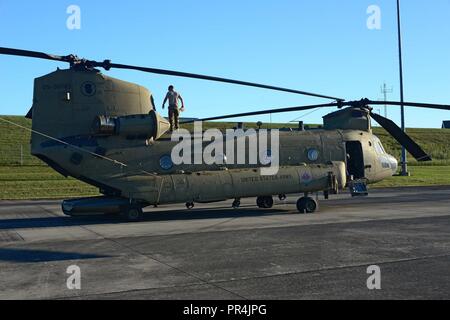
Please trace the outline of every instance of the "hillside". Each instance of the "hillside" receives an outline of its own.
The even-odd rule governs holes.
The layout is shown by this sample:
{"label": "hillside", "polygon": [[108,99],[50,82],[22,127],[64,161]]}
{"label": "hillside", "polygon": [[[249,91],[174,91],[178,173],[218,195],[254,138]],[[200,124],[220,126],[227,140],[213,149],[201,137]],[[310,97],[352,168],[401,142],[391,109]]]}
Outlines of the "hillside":
{"label": "hillside", "polygon": [[[71,178],[65,178],[57,173],[40,161],[30,155],[30,149],[29,144],[30,132],[0,121],[0,200],[58,198],[65,198],[98,195],[97,189],[84,183]],[[418,166],[412,160],[411,177],[394,177],[387,179],[373,187],[394,186],[445,185],[450,183],[450,142],[450,130],[430,129],[410,129],[409,133],[426,151],[431,152],[435,160],[426,167]],[[383,129],[375,128],[375,133],[380,137],[388,152],[400,157],[400,147]],[[20,116],[4,116],[2,117],[26,127],[31,127],[31,121]],[[235,123],[215,123],[205,123],[204,129],[214,127],[223,129],[233,127]],[[280,128],[290,126],[285,124],[274,124],[270,127]],[[246,127],[256,127],[255,123],[245,123]],[[264,125],[265,129],[270,126]]]}
{"label": "hillside", "polygon": [[[0,165],[44,165],[39,160],[31,156],[29,144],[30,136],[30,132],[0,121]],[[427,152],[431,153],[434,160],[427,165],[450,165],[450,130],[446,129],[408,129],[408,134]],[[400,159],[401,147],[383,128],[374,128],[374,132],[382,141],[388,153],[392,154]],[[211,123],[204,123],[204,130],[213,127],[221,129],[234,127],[235,123],[231,122],[217,122]],[[31,120],[18,116],[2,116],[6,119],[27,127],[31,127]],[[276,128],[292,126],[294,124],[274,124],[262,126],[265,128],[269,127]],[[245,123],[247,128],[256,127],[255,123]],[[411,166],[417,163],[410,157]],[[186,127],[191,128],[191,126]]]}

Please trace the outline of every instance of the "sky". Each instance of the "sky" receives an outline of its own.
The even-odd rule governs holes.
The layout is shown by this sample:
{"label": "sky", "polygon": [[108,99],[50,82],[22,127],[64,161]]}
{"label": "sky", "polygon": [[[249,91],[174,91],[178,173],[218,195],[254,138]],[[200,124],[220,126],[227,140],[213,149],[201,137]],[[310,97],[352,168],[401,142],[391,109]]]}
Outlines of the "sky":
{"label": "sky", "polygon": [[[114,62],[218,76],[314,92],[351,100],[367,97],[377,101],[383,98],[380,88],[383,83],[394,90],[388,94],[388,100],[399,100],[399,82],[395,0],[225,0],[157,1],[149,0],[109,1],[0,0],[0,46],[32,50],[61,55],[73,53],[78,56],[101,61],[108,58]],[[450,104],[450,0],[402,0],[402,16],[405,101]],[[105,73],[110,76],[143,85],[153,92],[159,112],[168,85],[173,84],[182,95],[187,105],[183,117],[204,117],[265,109],[329,102],[329,100],[225,84],[150,74],[134,71],[112,70]],[[67,65],[55,62],[28,58],[0,56],[0,114],[25,115],[32,104],[33,79]],[[443,120],[450,120],[450,112],[408,108],[406,114],[406,127],[440,127]],[[319,109],[312,113],[300,112],[268,115],[238,119],[246,121],[287,122],[298,119],[310,123],[321,123],[324,115],[334,109]],[[69,15],[66,10],[71,4],[80,7],[80,29],[69,30],[66,24]],[[373,15],[366,12],[371,4],[380,7],[380,29],[369,29],[366,21]],[[389,107],[388,116],[399,124],[400,118],[400,107]],[[376,107],[375,111],[384,112],[384,107]]]}

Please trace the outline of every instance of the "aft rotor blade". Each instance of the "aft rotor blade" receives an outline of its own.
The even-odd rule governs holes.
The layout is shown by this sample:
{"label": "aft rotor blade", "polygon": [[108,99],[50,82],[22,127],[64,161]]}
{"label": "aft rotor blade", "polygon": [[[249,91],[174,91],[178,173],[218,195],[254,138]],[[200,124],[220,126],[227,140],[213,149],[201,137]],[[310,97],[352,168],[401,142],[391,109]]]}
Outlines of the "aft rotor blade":
{"label": "aft rotor blade", "polygon": [[212,76],[190,73],[168,70],[135,66],[112,63],[108,64],[111,68],[126,69],[136,70],[150,73],[173,76],[198,79],[218,82],[234,84],[239,85],[259,88],[277,91],[279,91],[309,96],[328,99],[340,101],[345,100],[335,97],[303,91],[293,89],[285,88],[262,84],[243,81],[223,78]]}
{"label": "aft rotor blade", "polygon": [[25,117],[25,118],[30,119],[32,119],[33,109],[33,107],[31,107]]}
{"label": "aft rotor blade", "polygon": [[66,58],[66,57],[55,55],[48,54],[40,52],[34,51],[16,49],[10,48],[0,47],[0,54],[18,56],[37,58],[45,59],[49,60],[58,61],[68,62]]}
{"label": "aft rotor blade", "polygon": [[432,160],[431,156],[426,153],[417,143],[397,126],[393,121],[375,113],[371,113],[372,118],[377,122],[400,144],[408,150],[408,151],[416,160],[420,162],[425,161],[430,161]]}
{"label": "aft rotor blade", "polygon": [[72,63],[84,64],[90,67],[101,67],[107,70],[111,68],[136,70],[150,73],[157,74],[181,77],[198,79],[246,86],[297,94],[340,101],[345,100],[340,98],[304,91],[286,88],[263,84],[231,79],[224,78],[213,76],[168,70],[113,63],[108,60],[101,62],[79,59],[75,55],[61,56],[53,55],[35,51],[24,50],[0,47],[0,54],[20,56],[38,58],[57,61],[62,61]]}
{"label": "aft rotor blade", "polygon": [[183,123],[191,123],[197,121],[206,121],[226,119],[233,118],[251,116],[268,114],[279,113],[284,113],[288,112],[308,110],[317,108],[330,107],[337,107],[342,105],[339,103],[329,103],[325,104],[321,104],[304,106],[289,107],[285,108],[270,109],[250,112],[234,114],[219,116],[212,117],[189,121]]}

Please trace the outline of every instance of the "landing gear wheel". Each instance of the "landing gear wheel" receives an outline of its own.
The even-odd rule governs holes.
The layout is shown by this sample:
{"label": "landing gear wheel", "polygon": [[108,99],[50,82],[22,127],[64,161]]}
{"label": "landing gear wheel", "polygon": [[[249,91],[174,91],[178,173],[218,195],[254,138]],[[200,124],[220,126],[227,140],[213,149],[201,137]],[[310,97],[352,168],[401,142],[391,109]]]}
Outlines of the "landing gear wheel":
{"label": "landing gear wheel", "polygon": [[193,209],[195,205],[194,204],[193,202],[186,202],[186,208],[189,210]]}
{"label": "landing gear wheel", "polygon": [[232,204],[232,208],[234,209],[238,209],[239,208],[241,204],[240,199],[235,199]]}
{"label": "landing gear wheel", "polygon": [[262,208],[263,206],[262,201],[262,197],[257,197],[256,199],[256,203],[259,208]]}
{"label": "landing gear wheel", "polygon": [[123,209],[121,214],[123,218],[127,220],[127,221],[134,222],[140,221],[143,217],[143,209],[137,206],[131,206]]}
{"label": "landing gear wheel", "polygon": [[297,202],[297,208],[300,213],[313,213],[317,210],[318,206],[318,204],[316,200],[310,197],[301,197],[303,198],[299,198]]}
{"label": "landing gear wheel", "polygon": [[270,196],[259,196],[261,197],[257,197],[257,206],[260,208],[272,208],[274,203],[273,198]]}

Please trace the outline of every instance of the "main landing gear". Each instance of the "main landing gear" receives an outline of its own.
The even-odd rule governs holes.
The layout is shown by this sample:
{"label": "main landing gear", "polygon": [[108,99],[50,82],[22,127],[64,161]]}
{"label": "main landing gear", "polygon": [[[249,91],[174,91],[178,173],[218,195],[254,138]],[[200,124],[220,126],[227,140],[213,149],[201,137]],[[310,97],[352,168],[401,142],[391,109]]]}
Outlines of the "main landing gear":
{"label": "main landing gear", "polygon": [[186,204],[185,204],[187,209],[189,210],[193,209],[195,205],[194,206],[194,202],[186,202]]}
{"label": "main landing gear", "polygon": [[121,211],[121,217],[126,220],[130,222],[136,222],[142,220],[143,216],[143,211],[141,207],[136,205],[132,205],[124,207],[123,207]]}
{"label": "main landing gear", "polygon": [[[297,202],[297,208],[300,213],[313,213],[317,211],[318,207],[318,203],[314,198],[310,197],[305,193],[304,197],[299,198]],[[261,208],[268,209],[273,207],[274,203],[273,197],[271,196],[260,196],[256,198],[256,203],[259,208]],[[279,199],[282,201],[286,200],[286,195],[279,195]]]}
{"label": "main landing gear", "polygon": [[256,203],[259,208],[264,208],[268,209],[273,207],[274,201],[272,196],[260,196],[256,198]]}
{"label": "main landing gear", "polygon": [[315,213],[318,208],[318,202],[314,199],[306,195],[305,196],[298,199],[297,204],[297,208],[299,212],[303,214],[308,213]]}

